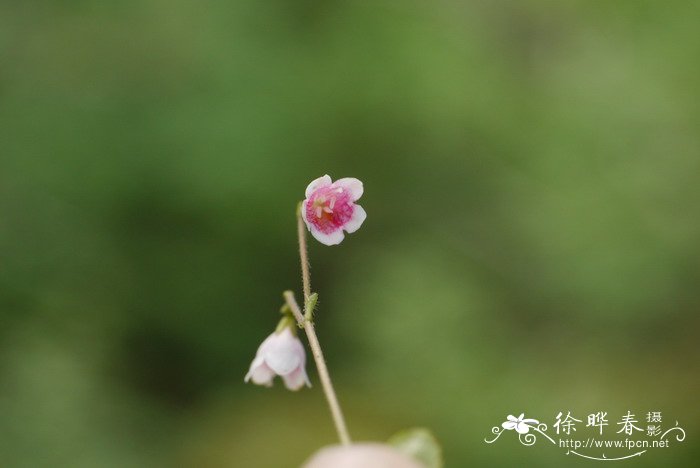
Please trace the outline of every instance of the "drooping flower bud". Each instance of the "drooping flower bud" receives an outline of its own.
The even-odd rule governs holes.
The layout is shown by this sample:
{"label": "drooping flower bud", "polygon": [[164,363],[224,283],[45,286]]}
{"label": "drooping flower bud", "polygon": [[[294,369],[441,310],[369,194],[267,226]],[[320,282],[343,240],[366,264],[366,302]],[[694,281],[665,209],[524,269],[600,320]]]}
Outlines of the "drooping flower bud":
{"label": "drooping flower bud", "polygon": [[287,388],[294,391],[298,390],[305,384],[311,387],[305,368],[306,356],[304,346],[296,335],[294,322],[285,316],[281,321],[278,329],[265,339],[258,349],[255,357],[245,378],[245,382],[252,380],[254,384],[270,387],[276,375],[281,376]]}

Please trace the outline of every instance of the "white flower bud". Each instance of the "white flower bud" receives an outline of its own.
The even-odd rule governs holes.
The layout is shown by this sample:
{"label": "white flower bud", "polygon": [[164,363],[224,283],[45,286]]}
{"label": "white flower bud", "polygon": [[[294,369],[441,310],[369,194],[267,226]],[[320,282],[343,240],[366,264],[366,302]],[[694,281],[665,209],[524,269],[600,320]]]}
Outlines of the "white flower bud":
{"label": "white flower bud", "polygon": [[272,386],[273,379],[277,375],[281,376],[287,388],[294,391],[298,390],[305,384],[311,386],[305,370],[306,355],[303,345],[299,339],[292,331],[291,327],[285,327],[281,330],[273,333],[265,339],[258,349],[255,357],[245,378],[245,382],[252,380],[256,385]]}

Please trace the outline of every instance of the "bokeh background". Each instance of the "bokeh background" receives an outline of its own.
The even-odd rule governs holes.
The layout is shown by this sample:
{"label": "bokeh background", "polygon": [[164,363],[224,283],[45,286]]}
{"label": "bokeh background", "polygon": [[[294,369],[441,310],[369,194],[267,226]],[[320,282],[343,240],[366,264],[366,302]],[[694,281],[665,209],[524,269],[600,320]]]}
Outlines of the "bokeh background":
{"label": "bokeh background", "polygon": [[560,410],[584,419],[589,412],[608,411],[612,432],[622,414],[663,411],[665,428],[680,422],[688,439],[632,460],[635,466],[691,466],[700,457],[699,433],[700,181],[700,8],[697,2],[605,1],[202,1],[152,0],[0,2],[0,467],[295,467],[319,447],[336,440],[313,364],[308,367],[315,387],[296,393],[242,384],[257,345],[275,327],[283,289],[300,290],[294,211],[307,183],[320,175],[359,177],[365,184],[366,224],[337,248],[311,243],[312,283],[320,295],[317,327],[354,439],[383,440],[404,427],[429,426],[442,443],[448,466],[581,466],[592,463],[541,442],[527,449],[508,433],[492,446],[483,442],[508,414],[524,412],[551,425]]}

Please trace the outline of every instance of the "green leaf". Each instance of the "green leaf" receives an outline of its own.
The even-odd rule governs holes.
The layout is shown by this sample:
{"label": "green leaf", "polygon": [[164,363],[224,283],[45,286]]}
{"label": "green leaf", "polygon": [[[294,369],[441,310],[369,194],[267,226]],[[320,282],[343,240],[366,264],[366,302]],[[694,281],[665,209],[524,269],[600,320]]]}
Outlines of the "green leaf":
{"label": "green leaf", "polygon": [[389,439],[388,443],[399,451],[424,464],[428,468],[443,468],[442,450],[437,440],[429,430],[424,428],[412,428],[398,432]]}

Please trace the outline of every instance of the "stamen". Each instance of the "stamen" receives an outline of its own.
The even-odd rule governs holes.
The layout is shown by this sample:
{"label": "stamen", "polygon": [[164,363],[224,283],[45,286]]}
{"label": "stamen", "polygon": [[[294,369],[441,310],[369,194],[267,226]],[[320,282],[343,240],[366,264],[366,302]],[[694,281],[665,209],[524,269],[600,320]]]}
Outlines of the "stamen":
{"label": "stamen", "polygon": [[330,210],[333,210],[336,200],[336,197],[332,196],[330,200],[329,206]]}
{"label": "stamen", "polygon": [[319,219],[320,218],[322,217],[322,213],[323,211],[321,206],[317,206],[316,209],[316,215]]}
{"label": "stamen", "polygon": [[333,213],[333,210],[332,209],[328,207],[324,207],[323,210],[324,212],[329,213]]}

